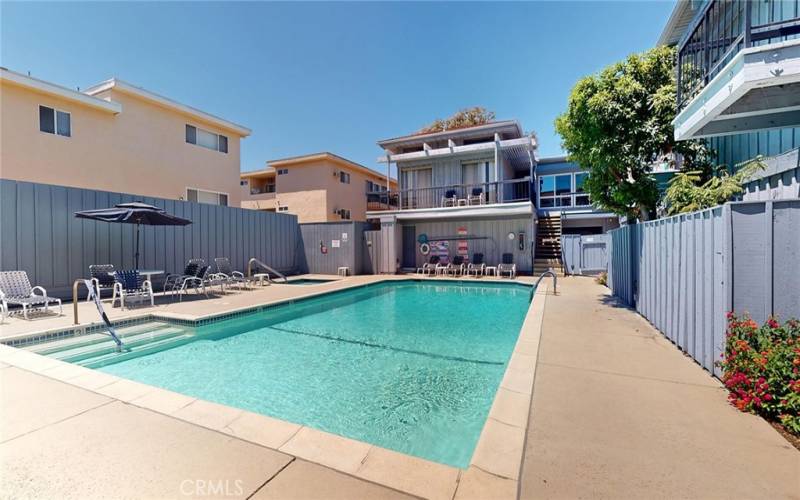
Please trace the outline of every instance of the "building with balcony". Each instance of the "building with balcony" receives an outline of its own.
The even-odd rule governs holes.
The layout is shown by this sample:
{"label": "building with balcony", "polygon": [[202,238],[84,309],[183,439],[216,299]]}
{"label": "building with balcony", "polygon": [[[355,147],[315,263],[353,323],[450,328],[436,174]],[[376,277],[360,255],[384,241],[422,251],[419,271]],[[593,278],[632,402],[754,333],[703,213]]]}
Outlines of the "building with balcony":
{"label": "building with balcony", "polygon": [[1,136],[0,161],[2,178],[63,186],[111,191],[122,191],[136,195],[185,200],[222,205],[239,206],[239,189],[236,184],[240,166],[240,140],[251,133],[247,128],[118,79],[111,79],[81,92],[2,68],[0,72],[0,126]]}
{"label": "building with balcony", "polygon": [[386,198],[386,193],[397,188],[396,181],[380,174],[364,166],[328,152],[314,154],[269,161],[265,169],[240,173],[241,207],[250,209],[291,213],[297,215],[299,223],[332,222],[346,220],[365,221],[368,203],[375,203]]}
{"label": "building with balcony", "polygon": [[674,121],[676,140],[705,138],[717,153],[717,163],[733,167],[759,155],[776,156],[800,146],[800,0],[694,0],[677,2],[658,43],[677,45],[677,97],[678,113]]}
{"label": "building with balcony", "polygon": [[586,174],[563,158],[538,160],[536,136],[524,134],[518,121],[508,120],[441,132],[415,134],[378,141],[385,153],[377,160],[388,166],[397,165],[399,190],[391,190],[370,206],[366,218],[380,221],[382,244],[392,255],[383,261],[396,264],[380,271],[415,270],[435,255],[446,261],[459,256],[469,261],[481,253],[489,266],[505,261],[513,261],[521,273],[532,273],[555,264],[560,257],[560,237],[562,229],[590,234],[616,226],[617,217],[595,210],[581,187]]}

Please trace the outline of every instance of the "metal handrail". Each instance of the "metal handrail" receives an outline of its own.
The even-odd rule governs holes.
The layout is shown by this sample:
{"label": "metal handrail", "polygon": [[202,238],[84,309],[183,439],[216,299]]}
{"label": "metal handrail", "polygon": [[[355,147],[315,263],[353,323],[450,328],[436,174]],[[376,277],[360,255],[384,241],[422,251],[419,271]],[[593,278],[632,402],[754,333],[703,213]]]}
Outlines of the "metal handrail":
{"label": "metal handrail", "polygon": [[76,279],[73,284],[73,302],[74,324],[79,325],[78,312],[78,284],[83,283],[86,287],[90,296],[93,300],[103,321],[108,329],[108,334],[114,341],[117,347],[117,351],[121,351],[125,346],[117,334],[101,305],[99,296],[96,292],[91,280],[83,279]]}
{"label": "metal handrail", "polygon": [[548,275],[552,276],[554,283],[554,287],[553,291],[556,296],[557,294],[557,276],[555,272],[552,267],[546,271],[541,274],[538,279],[533,288],[537,288],[542,279]]}
{"label": "metal handrail", "polygon": [[[252,258],[248,261],[247,270],[247,277],[249,280],[252,276],[252,264],[255,263],[264,268],[268,271],[273,273],[284,280],[284,282],[288,283],[288,278],[280,272],[265,264],[257,258]],[[269,276],[269,274],[267,274],[268,281],[272,282],[272,280]]]}

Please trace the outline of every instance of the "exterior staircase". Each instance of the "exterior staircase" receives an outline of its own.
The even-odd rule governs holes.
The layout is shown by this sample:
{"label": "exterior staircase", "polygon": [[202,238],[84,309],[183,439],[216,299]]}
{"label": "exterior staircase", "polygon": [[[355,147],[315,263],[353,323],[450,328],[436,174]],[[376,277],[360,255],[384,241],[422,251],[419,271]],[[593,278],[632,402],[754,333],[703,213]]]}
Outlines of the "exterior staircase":
{"label": "exterior staircase", "polygon": [[563,265],[561,259],[561,239],[562,229],[560,216],[539,217],[537,228],[535,256],[533,268],[533,275],[537,276],[546,271],[552,267],[558,276],[563,276]]}

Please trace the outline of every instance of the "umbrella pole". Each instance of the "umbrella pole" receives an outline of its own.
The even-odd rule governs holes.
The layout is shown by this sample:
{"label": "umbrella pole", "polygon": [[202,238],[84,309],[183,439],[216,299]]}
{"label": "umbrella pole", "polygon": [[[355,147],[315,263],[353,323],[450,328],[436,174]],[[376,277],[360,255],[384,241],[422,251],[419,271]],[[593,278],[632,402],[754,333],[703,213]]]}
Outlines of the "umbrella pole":
{"label": "umbrella pole", "polygon": [[140,225],[138,222],[136,225],[136,238],[135,259],[135,269],[138,270],[139,268],[139,237]]}

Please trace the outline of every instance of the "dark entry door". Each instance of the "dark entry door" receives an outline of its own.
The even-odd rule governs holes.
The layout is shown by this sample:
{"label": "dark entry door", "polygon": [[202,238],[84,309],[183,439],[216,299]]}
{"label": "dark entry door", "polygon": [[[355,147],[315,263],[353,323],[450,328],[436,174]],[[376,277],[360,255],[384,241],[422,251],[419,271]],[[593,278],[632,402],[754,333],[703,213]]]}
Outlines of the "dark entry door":
{"label": "dark entry door", "polygon": [[402,225],[402,256],[401,267],[406,268],[416,268],[416,230],[415,226]]}

